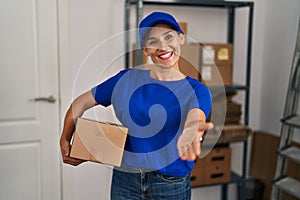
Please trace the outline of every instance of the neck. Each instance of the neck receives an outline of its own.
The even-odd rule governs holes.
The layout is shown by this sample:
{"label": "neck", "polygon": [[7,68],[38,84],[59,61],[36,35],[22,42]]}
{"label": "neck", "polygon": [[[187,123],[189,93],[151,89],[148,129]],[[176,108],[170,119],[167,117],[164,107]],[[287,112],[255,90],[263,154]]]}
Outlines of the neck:
{"label": "neck", "polygon": [[153,79],[154,78],[158,80],[167,81],[173,81],[180,80],[185,78],[185,75],[181,73],[178,66],[176,67],[166,67],[158,65],[156,65],[156,66],[152,68],[150,75]]}

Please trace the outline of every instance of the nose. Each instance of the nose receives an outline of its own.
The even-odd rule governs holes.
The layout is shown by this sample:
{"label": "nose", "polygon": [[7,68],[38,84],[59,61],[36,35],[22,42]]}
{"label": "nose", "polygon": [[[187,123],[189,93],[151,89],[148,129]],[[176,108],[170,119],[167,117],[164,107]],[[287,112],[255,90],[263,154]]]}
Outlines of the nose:
{"label": "nose", "polygon": [[167,42],[163,41],[160,41],[159,44],[159,50],[165,51],[166,49],[167,51],[167,46],[168,46]]}

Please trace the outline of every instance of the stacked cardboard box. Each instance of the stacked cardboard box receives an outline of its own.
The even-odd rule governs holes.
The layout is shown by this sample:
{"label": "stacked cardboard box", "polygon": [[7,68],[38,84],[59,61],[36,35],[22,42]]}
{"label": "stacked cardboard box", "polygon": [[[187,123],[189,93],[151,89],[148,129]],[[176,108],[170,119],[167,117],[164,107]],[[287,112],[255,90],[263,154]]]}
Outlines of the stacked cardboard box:
{"label": "stacked cardboard box", "polygon": [[213,97],[213,103],[212,108],[214,113],[216,117],[223,117],[225,108],[226,105],[225,125],[231,124],[240,124],[241,117],[242,113],[242,108],[241,104],[238,103],[233,100],[233,96],[237,94],[234,92],[227,92],[226,95],[226,100],[224,103],[224,98],[216,95],[214,96]]}
{"label": "stacked cardboard box", "polygon": [[218,143],[227,143],[240,141],[244,141],[249,137],[252,132],[250,128],[250,127],[241,124],[242,106],[238,103],[233,100],[233,97],[238,93],[234,92],[227,92],[226,97],[226,102],[221,102],[217,97],[213,99],[213,107],[215,116],[216,118],[219,114],[221,118],[222,117],[224,116],[223,112],[225,103],[227,108],[226,111],[224,125],[222,132],[218,141]]}
{"label": "stacked cardboard box", "polygon": [[242,107],[240,103],[234,101],[233,99],[237,94],[237,92],[228,92],[226,93],[227,103],[226,116],[225,121],[225,125],[231,124],[240,124],[241,117],[242,113]]}
{"label": "stacked cardboard box", "polygon": [[201,77],[200,70],[199,65],[200,67],[200,59],[199,57],[200,53],[200,49],[198,44],[191,44],[187,45],[183,45],[181,49],[181,57],[179,61],[179,68],[182,73],[186,75],[201,81]]}
{"label": "stacked cardboard box", "polygon": [[231,151],[230,147],[216,147],[212,149],[212,150],[207,156],[201,159],[197,158],[195,162],[195,166],[191,172],[191,186],[197,186],[215,184],[220,183],[224,183],[230,181],[231,175]]}
{"label": "stacked cardboard box", "polygon": [[241,109],[241,104],[238,103],[230,100],[231,101],[227,101],[227,109],[225,121],[225,125],[230,124],[239,124],[240,122],[242,112]]}
{"label": "stacked cardboard box", "polygon": [[201,43],[201,49],[200,47],[201,52],[200,57],[201,57],[201,61],[200,65],[202,77],[208,86],[221,86],[223,85],[228,86],[232,84],[232,67],[233,49],[232,44],[226,43],[223,44],[219,43]]}

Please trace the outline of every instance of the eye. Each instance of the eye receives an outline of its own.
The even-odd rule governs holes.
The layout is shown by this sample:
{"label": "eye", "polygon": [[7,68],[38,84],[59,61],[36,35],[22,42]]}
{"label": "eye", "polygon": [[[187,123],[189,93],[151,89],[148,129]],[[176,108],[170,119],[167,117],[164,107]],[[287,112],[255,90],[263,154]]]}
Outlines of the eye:
{"label": "eye", "polygon": [[172,34],[168,34],[165,36],[165,40],[169,41],[173,39],[173,35]]}
{"label": "eye", "polygon": [[153,46],[157,44],[159,42],[157,40],[151,39],[147,41],[147,46]]}

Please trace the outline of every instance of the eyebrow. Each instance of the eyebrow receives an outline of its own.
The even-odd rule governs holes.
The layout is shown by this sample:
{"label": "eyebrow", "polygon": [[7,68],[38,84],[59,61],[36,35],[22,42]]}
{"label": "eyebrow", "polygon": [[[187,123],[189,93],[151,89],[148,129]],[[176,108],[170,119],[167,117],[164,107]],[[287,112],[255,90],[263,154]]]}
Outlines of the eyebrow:
{"label": "eyebrow", "polygon": [[[163,36],[168,34],[172,32],[172,30],[168,30],[170,31],[167,31],[162,34]],[[147,38],[147,42],[149,40],[155,39],[155,37],[151,37]]]}

